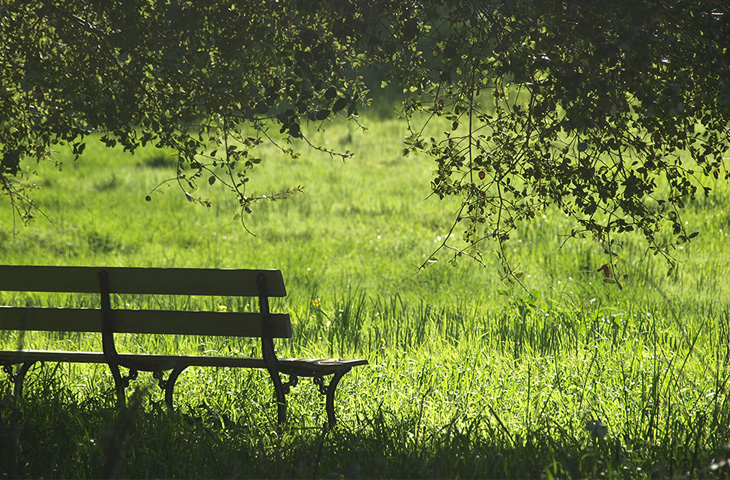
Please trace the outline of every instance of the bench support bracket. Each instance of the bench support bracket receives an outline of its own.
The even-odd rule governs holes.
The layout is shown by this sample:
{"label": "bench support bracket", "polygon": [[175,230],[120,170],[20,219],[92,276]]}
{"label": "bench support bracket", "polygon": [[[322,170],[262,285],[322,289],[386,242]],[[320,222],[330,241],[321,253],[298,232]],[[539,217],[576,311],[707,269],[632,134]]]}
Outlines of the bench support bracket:
{"label": "bench support bracket", "polygon": [[320,393],[326,397],[326,410],[328,418],[328,427],[331,428],[335,426],[336,422],[336,418],[334,408],[335,391],[339,382],[344,375],[350,371],[350,367],[336,372],[328,385],[326,385],[322,376],[317,376],[313,378],[313,381],[319,388]]}
{"label": "bench support bracket", "polygon": [[294,375],[290,375],[289,377],[289,381],[282,384],[283,390],[284,390],[284,394],[289,394],[292,387],[296,387],[298,383],[298,376]]}

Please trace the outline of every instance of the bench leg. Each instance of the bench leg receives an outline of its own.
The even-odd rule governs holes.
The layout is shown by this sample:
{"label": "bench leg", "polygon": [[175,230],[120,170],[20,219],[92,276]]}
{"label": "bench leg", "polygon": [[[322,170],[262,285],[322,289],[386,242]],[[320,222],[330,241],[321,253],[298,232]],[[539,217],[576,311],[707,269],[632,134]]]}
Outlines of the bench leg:
{"label": "bench leg", "polygon": [[30,361],[22,364],[15,377],[14,388],[14,394],[18,399],[22,398],[22,394],[23,384],[24,378],[30,368],[35,362],[34,361]]}
{"label": "bench leg", "polygon": [[350,371],[350,367],[339,371],[335,373],[329,385],[325,385],[322,377],[314,377],[314,381],[319,387],[321,393],[326,396],[326,410],[328,418],[328,427],[330,428],[334,427],[336,423],[336,419],[334,407],[335,393],[338,383],[346,373]]}
{"label": "bench leg", "polygon": [[267,366],[267,370],[274,385],[276,402],[277,404],[277,419],[280,427],[286,424],[287,405],[286,404],[286,393],[290,387],[286,386],[282,381],[278,371],[274,368]]}
{"label": "bench leg", "polygon": [[138,375],[138,370],[130,367],[129,372],[126,376],[122,376],[118,365],[109,364],[115,384],[115,388],[117,397],[117,404],[120,409],[126,407],[126,397],[125,392],[131,381],[137,379]]}
{"label": "bench leg", "polygon": [[275,392],[277,403],[278,424],[282,426],[286,424],[287,407],[286,400],[286,395],[285,390],[283,384],[277,373],[275,381],[274,379]]}
{"label": "bench leg", "polygon": [[17,373],[13,373],[13,367],[12,363],[3,363],[3,369],[8,375],[10,379],[13,383],[13,393],[16,399],[22,399],[22,394],[23,384],[24,378],[30,368],[36,361],[27,361],[22,364]]}
{"label": "bench leg", "polygon": [[167,379],[168,380],[164,380],[162,371],[157,371],[153,372],[153,377],[158,380],[158,386],[165,391],[165,401],[167,406],[170,411],[173,411],[173,393],[175,382],[186,366],[178,366],[173,369]]}
{"label": "bench leg", "polygon": [[108,365],[111,371],[113,379],[115,384],[115,388],[117,399],[117,404],[120,408],[124,407],[126,403],[125,394],[125,390],[127,382],[121,375],[118,364],[110,363]]}

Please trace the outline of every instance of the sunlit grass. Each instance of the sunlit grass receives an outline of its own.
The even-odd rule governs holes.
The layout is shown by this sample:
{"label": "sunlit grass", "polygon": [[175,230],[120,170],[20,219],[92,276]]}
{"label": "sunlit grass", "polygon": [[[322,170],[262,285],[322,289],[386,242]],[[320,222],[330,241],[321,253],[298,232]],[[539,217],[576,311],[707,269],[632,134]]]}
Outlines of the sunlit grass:
{"label": "sunlit grass", "polygon": [[[548,211],[529,226],[518,229],[506,248],[523,273],[523,286],[505,286],[499,279],[496,260],[487,251],[485,268],[463,259],[458,267],[449,266],[446,255],[423,271],[418,269],[450,231],[457,205],[428,197],[433,166],[428,159],[401,156],[401,124],[393,120],[365,121],[370,128],[365,134],[334,124],[326,135],[312,132],[314,141],[357,154],[346,161],[305,148],[295,161],[273,148],[261,147],[262,164],[253,171],[252,188],[264,195],[303,185],[305,191],[283,201],[259,203],[245,221],[249,234],[235,219],[238,204],[227,192],[204,186],[195,195],[213,200],[211,209],[190,204],[174,184],[145,203],[145,195],[175,172],[171,153],[146,150],[133,155],[106,150],[92,142],[78,163],[66,162],[61,173],[39,164],[37,203],[45,215],[14,233],[10,209],[0,209],[0,263],[28,264],[280,268],[290,295],[276,306],[293,314],[294,339],[277,343],[281,356],[367,358],[371,364],[348,373],[337,392],[338,429],[325,434],[322,399],[310,382],[302,382],[290,396],[292,430],[276,432],[272,390],[265,372],[194,368],[183,373],[176,388],[177,415],[165,413],[161,393],[152,378],[141,374],[126,414],[113,409],[113,382],[105,366],[36,365],[28,375],[24,398],[14,418],[9,382],[2,382],[1,413],[4,453],[16,449],[15,471],[26,477],[99,477],[109,468],[124,477],[551,477],[728,475],[718,461],[728,456],[730,325],[727,236],[730,226],[730,187],[715,181],[716,196],[690,204],[687,219],[703,234],[675,254],[683,265],[671,278],[660,258],[647,257],[638,238],[628,238],[620,254],[624,290],[605,284],[598,269],[605,260],[603,250],[588,239],[563,240],[567,221],[558,211]],[[223,338],[148,338],[119,335],[120,350],[248,355],[258,349],[255,341]],[[26,334],[22,344],[44,348],[99,348],[99,338],[81,334]],[[183,299],[192,307],[243,309],[234,299]],[[94,301],[58,296],[33,300],[48,304]],[[2,348],[14,348],[20,342],[17,333],[2,332]],[[124,299],[144,307],[149,298]],[[3,292],[3,302],[18,297]]]}

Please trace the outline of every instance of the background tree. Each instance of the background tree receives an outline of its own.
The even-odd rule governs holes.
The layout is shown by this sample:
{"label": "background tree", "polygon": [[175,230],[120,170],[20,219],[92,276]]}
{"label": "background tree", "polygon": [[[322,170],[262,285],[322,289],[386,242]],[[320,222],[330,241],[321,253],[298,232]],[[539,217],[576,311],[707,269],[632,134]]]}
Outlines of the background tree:
{"label": "background tree", "polygon": [[[703,179],[728,175],[722,160],[728,149],[730,8],[720,0],[586,2],[574,0],[360,2],[353,0],[219,2],[75,1],[50,0],[37,2],[3,1],[0,14],[0,106],[1,190],[20,214],[28,218],[33,212],[24,158],[51,159],[52,145],[68,143],[76,156],[83,151],[85,136],[95,131],[108,146],[120,145],[130,151],[148,143],[178,151],[177,182],[190,200],[206,203],[190,194],[198,182],[218,183],[232,190],[245,213],[259,197],[248,192],[248,171],[260,162],[254,147],[264,141],[276,142],[275,131],[286,135],[279,145],[283,153],[296,156],[291,141],[306,141],[301,126],[306,121],[323,126],[334,113],[356,116],[359,107],[369,102],[364,72],[376,72],[410,94],[403,100],[409,134],[405,150],[428,153],[438,165],[432,188],[439,197],[458,196],[462,204],[451,235],[441,247],[481,260],[483,240],[496,240],[499,253],[517,223],[528,221],[553,204],[575,221],[569,236],[591,235],[604,246],[611,266],[623,232],[640,231],[651,250],[673,263],[671,248],[697,235],[686,230],[679,212],[694,195],[710,193]],[[423,126],[439,116],[450,128],[440,136],[426,136]],[[518,276],[501,252],[506,280]]]}

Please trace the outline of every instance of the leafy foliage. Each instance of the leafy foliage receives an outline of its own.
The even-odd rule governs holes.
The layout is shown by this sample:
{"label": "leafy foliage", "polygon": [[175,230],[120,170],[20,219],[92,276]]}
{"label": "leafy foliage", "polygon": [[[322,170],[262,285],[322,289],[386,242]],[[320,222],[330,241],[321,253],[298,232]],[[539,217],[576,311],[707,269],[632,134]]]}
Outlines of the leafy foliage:
{"label": "leafy foliage", "polygon": [[[347,108],[353,114],[357,100],[364,96],[364,85],[351,72],[358,64],[352,44],[338,42],[333,33],[337,17],[317,13],[294,2],[288,5],[268,1],[224,3],[212,1],[163,4],[141,1],[68,2],[58,1],[4,3],[2,8],[3,58],[3,110],[5,120],[0,135],[3,152],[3,189],[27,216],[33,207],[16,182],[18,157],[47,158],[56,143],[69,143],[77,156],[83,152],[85,135],[99,131],[102,142],[111,147],[119,144],[129,152],[150,143],[179,152],[176,179],[189,199],[207,203],[190,195],[200,180],[223,184],[236,194],[244,211],[255,201],[246,194],[247,172],[261,161],[253,151],[264,140],[274,141],[273,124],[288,138],[302,138],[302,121],[323,121],[331,114]],[[294,151],[284,143],[281,151],[294,156]]]}
{"label": "leafy foliage", "polygon": [[[13,206],[26,218],[33,214],[22,158],[49,159],[55,144],[69,144],[77,157],[84,151],[84,136],[97,131],[108,146],[120,145],[130,151],[150,142],[178,153],[177,182],[190,200],[210,205],[193,194],[199,181],[223,185],[235,194],[244,213],[260,198],[248,192],[248,172],[261,162],[254,149],[264,141],[276,143],[286,155],[296,155],[293,140],[309,142],[302,127],[307,121],[321,128],[337,113],[356,119],[359,106],[370,102],[363,74],[375,72],[402,87],[409,130],[405,152],[426,152],[438,165],[432,188],[439,197],[456,196],[463,202],[454,227],[463,230],[461,247],[443,243],[457,254],[480,259],[483,240],[496,239],[507,281],[519,277],[504,258],[504,244],[517,224],[530,220],[553,204],[575,221],[569,236],[593,235],[605,248],[612,267],[621,233],[639,231],[651,249],[673,264],[671,248],[698,234],[687,230],[679,212],[697,193],[708,194],[703,178],[728,176],[724,164],[730,115],[730,6],[719,0],[585,2],[564,0],[369,2],[351,0],[218,2],[82,1],[47,0],[40,2],[4,2],[1,8],[0,143],[2,150],[0,181]],[[432,118],[447,122],[448,130],[434,137],[426,133]]]}
{"label": "leafy foliage", "polygon": [[[408,149],[426,152],[437,160],[438,168],[432,187],[438,196],[458,195],[463,199],[460,217],[469,221],[463,238],[471,248],[456,254],[482,255],[477,246],[484,239],[497,239],[501,249],[517,223],[534,218],[549,205],[555,205],[575,221],[570,236],[590,234],[603,244],[612,265],[614,252],[620,249],[619,234],[636,230],[644,236],[650,249],[665,256],[673,266],[670,248],[697,235],[686,230],[679,211],[699,192],[709,193],[702,176],[728,176],[722,160],[727,151],[730,90],[728,5],[710,1],[668,2],[623,1],[588,5],[584,2],[516,1],[479,6],[476,2],[455,2],[445,22],[437,23],[443,14],[424,12],[424,23],[435,25],[422,37],[429,42],[421,67],[420,99],[407,103],[407,112],[445,118],[452,127],[439,138],[427,138],[414,127]],[[669,224],[672,239],[659,235],[664,224]],[[515,276],[506,263],[506,276]]]}

